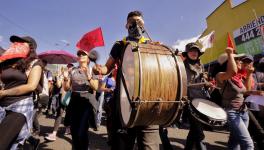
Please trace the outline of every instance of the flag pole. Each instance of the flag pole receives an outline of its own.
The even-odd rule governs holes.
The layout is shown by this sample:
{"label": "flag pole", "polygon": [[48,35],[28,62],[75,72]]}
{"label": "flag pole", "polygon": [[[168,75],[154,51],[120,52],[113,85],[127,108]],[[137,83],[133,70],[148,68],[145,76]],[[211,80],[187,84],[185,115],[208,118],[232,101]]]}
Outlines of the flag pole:
{"label": "flag pole", "polygon": [[255,9],[252,9],[253,12],[256,20],[257,25],[260,31],[262,39],[262,43],[264,46],[264,33],[262,32],[264,32],[261,28],[260,24],[258,22],[258,17],[256,12]]}
{"label": "flag pole", "polygon": [[[210,70],[212,61],[209,63],[208,70],[208,74],[210,77],[210,72],[209,74]],[[212,59],[212,49],[210,49],[210,56]]]}
{"label": "flag pole", "polygon": [[[198,41],[203,47],[202,46],[202,50],[204,53],[206,49],[211,48],[212,48],[215,34],[215,31],[214,30],[212,31],[207,35],[206,35],[203,37],[198,39]],[[211,66],[211,62],[209,62],[208,68],[208,72],[210,70]],[[212,51],[209,52],[209,57],[212,57]]]}
{"label": "flag pole", "polygon": [[[212,60],[209,64],[208,69],[208,75],[211,67]],[[210,55],[211,59],[213,55],[212,53],[212,49],[210,49]]]}

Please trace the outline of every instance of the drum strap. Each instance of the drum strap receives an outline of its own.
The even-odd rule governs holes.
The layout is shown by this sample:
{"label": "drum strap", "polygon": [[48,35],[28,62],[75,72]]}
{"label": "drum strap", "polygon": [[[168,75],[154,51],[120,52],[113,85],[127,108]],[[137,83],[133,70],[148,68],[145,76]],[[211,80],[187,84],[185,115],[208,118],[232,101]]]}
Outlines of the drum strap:
{"label": "drum strap", "polygon": [[129,102],[132,108],[134,108],[134,106],[129,94],[125,80],[124,75],[122,69],[121,70],[121,79],[123,83],[124,88]]}
{"label": "drum strap", "polygon": [[225,89],[227,85],[228,81],[227,80],[224,86],[223,90],[221,94],[221,96],[223,96]]}
{"label": "drum strap", "polygon": [[[181,67],[178,63],[178,61],[176,57],[176,56],[178,52],[171,51],[173,50],[169,47],[164,45],[161,46],[163,46],[169,50],[171,52],[174,59],[174,60],[179,67]],[[180,88],[179,87],[177,93],[179,94],[176,96],[181,98],[179,100],[181,101],[184,95],[181,95],[181,92],[183,92],[179,90],[184,90]],[[184,84],[182,83],[183,81],[184,80],[180,78],[180,74],[178,77],[179,80],[178,80],[180,83],[180,85]],[[179,68],[177,68],[178,73],[179,72],[181,72],[179,70],[181,69]],[[183,76],[181,77],[185,78],[187,77]],[[179,106],[180,108],[180,105]]]}
{"label": "drum strap", "polygon": [[[151,40],[148,38],[144,38],[146,37],[142,36],[137,43],[147,43],[147,42]],[[128,41],[128,37],[124,37],[122,40],[122,41],[124,44],[125,45],[126,45]]]}

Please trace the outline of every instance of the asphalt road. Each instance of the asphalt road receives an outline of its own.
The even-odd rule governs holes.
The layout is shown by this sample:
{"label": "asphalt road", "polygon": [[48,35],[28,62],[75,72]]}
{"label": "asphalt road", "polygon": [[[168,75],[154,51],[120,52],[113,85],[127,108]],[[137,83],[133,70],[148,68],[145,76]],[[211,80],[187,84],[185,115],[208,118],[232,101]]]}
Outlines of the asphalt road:
{"label": "asphalt road", "polygon": [[[52,132],[52,128],[54,121],[54,119],[46,118],[45,115],[42,115],[39,120],[41,125],[41,133],[39,137],[38,137],[41,141],[39,148],[41,150],[71,150],[71,136],[69,135],[64,135],[65,128],[64,128],[62,124],[58,132],[57,140],[54,142],[48,142],[44,140],[44,136],[48,133]],[[211,131],[205,131],[206,136],[205,140],[207,147],[208,150],[220,150],[227,149],[228,132],[223,130],[218,130],[213,132]],[[108,150],[111,148],[106,144],[107,138],[106,129],[104,125],[102,125],[99,130],[100,131],[94,131],[90,128],[90,150]],[[175,149],[180,150],[184,148],[184,144],[185,144],[188,131],[187,129],[169,128],[168,127],[169,137],[174,150]],[[160,141],[160,149],[163,150],[161,143]]]}

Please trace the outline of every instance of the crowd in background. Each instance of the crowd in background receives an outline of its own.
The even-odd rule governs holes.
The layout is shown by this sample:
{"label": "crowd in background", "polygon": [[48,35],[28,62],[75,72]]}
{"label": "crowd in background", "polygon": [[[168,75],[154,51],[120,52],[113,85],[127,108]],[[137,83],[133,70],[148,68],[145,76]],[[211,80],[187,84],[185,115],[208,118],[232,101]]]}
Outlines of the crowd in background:
{"label": "crowd in background", "polygon": [[[55,142],[59,127],[62,121],[66,129],[64,134],[71,134],[73,148],[77,150],[88,149],[90,144],[88,131],[90,127],[95,131],[100,129],[103,114],[106,119],[106,123],[108,139],[106,142],[114,149],[121,149],[134,147],[136,138],[139,149],[158,149],[156,140],[160,137],[165,149],[172,149],[167,134],[166,128],[155,126],[138,126],[131,128],[122,128],[117,116],[116,111],[115,101],[117,89],[118,72],[122,58],[121,52],[117,51],[123,48],[125,42],[135,41],[139,43],[152,44],[148,39],[143,37],[140,28],[135,27],[135,22],[142,26],[144,25],[142,15],[139,11],[135,11],[128,14],[126,27],[129,35],[122,41],[116,42],[105,65],[100,65],[90,66],[89,52],[84,50],[77,50],[78,61],[78,65],[69,64],[65,67],[63,67],[54,75],[45,67],[48,62],[42,61],[37,57],[36,53],[37,43],[33,38],[29,37],[10,36],[11,46],[18,47],[23,46],[26,51],[26,55],[7,59],[1,62],[1,75],[2,89],[0,93],[0,133],[6,136],[1,136],[0,141],[0,149],[13,149],[22,148],[26,140],[36,148],[40,142],[38,137],[42,131],[40,127],[39,116],[44,114],[55,119],[52,133],[47,133],[44,139]],[[226,47],[224,54],[220,55],[215,66],[208,73],[205,69],[199,58],[204,54],[196,43],[188,43],[182,55],[184,58],[183,62],[186,70],[188,84],[201,83],[206,83],[202,86],[188,86],[187,95],[190,102],[198,98],[206,99],[214,102],[218,104],[226,111],[228,128],[230,134],[227,146],[231,149],[245,149],[249,150],[254,149],[254,140],[258,149],[264,149],[264,121],[264,106],[252,101],[252,96],[260,96],[264,101],[264,58],[255,61],[253,56],[246,54],[237,54],[234,48]],[[190,150],[194,148],[204,150],[206,149],[204,130],[204,125],[200,122],[191,114],[189,109],[186,106],[181,114],[181,119],[175,121],[179,127],[184,124],[189,124],[189,132],[186,140],[185,149]],[[43,88],[45,83],[48,87],[48,98],[41,97],[39,88]],[[213,97],[221,97],[220,101]]]}

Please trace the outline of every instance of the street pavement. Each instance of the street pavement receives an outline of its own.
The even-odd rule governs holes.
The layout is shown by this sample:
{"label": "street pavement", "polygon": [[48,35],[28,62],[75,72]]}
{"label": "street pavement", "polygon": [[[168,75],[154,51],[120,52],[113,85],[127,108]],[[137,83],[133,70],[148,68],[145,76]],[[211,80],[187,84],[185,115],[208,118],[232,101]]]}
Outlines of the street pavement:
{"label": "street pavement", "polygon": [[[64,128],[62,124],[58,132],[57,140],[54,142],[48,142],[44,140],[44,136],[48,133],[51,133],[53,128],[52,127],[54,123],[54,119],[48,118],[47,119],[45,115],[41,115],[39,119],[41,126],[41,133],[39,137],[38,137],[41,141],[39,148],[41,150],[71,150],[71,136],[69,135],[64,135],[65,128]],[[228,132],[223,130],[218,130],[213,132],[209,131],[205,131],[205,140],[207,147],[208,150],[222,150],[227,149]],[[106,144],[107,138],[106,128],[103,124],[98,131],[93,131],[93,129],[89,129],[90,133],[90,150],[110,150],[110,147]],[[184,146],[188,132],[188,130],[184,129],[172,128],[168,128],[168,135],[170,139],[173,149],[181,150],[185,147]],[[160,147],[161,150],[163,150],[162,146],[161,141],[159,141]],[[104,120],[103,123],[104,125]]]}

